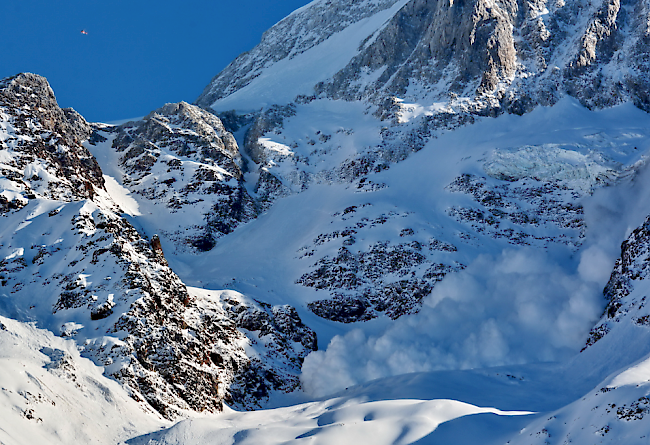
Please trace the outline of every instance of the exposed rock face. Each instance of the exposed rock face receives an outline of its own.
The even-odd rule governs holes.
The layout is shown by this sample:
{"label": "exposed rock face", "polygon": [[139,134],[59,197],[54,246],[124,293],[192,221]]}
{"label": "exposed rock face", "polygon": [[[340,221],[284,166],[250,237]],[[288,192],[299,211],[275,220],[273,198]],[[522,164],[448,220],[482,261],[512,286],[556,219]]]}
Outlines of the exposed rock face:
{"label": "exposed rock face", "polygon": [[[232,308],[232,300],[245,298],[239,294],[228,297],[227,301],[189,293],[186,287],[167,265],[166,261],[123,219],[88,202],[70,203],[51,216],[46,213],[34,218],[32,228],[46,233],[33,239],[38,247],[0,262],[3,292],[22,301],[12,311],[35,320],[48,320],[46,327],[85,344],[84,354],[106,369],[106,373],[124,384],[135,399],[144,400],[166,417],[174,418],[186,411],[220,411],[223,399],[231,405],[246,408],[259,407],[273,390],[290,391],[296,388],[302,358],[317,346],[313,332],[303,324],[292,307],[274,308],[267,313],[257,308],[241,307],[248,312],[246,318]],[[12,217],[7,222],[11,228],[18,220]],[[13,237],[12,244],[19,245],[21,237]],[[258,351],[253,357],[249,356],[250,348]],[[34,211],[31,205],[20,212]],[[74,224],[73,231],[68,227],[71,219]]]}
{"label": "exposed rock face", "polygon": [[[75,111],[59,109],[46,79],[28,73],[0,81],[0,152],[2,167],[2,226],[0,236],[0,283],[4,296],[0,309],[14,318],[38,322],[42,327],[77,341],[86,356],[105,369],[105,373],[121,382],[135,399],[146,402],[170,420],[188,411],[221,411],[223,401],[241,408],[259,407],[273,390],[290,391],[296,388],[301,361],[316,346],[316,337],[291,307],[264,308],[261,304],[244,304],[245,296],[234,293],[225,300],[200,292],[191,292],[168,265],[157,237],[148,242],[125,218],[119,216],[120,209],[105,190],[102,172],[94,158],[81,143],[91,136],[91,127]],[[143,149],[138,156],[125,157],[125,164],[138,184],[150,170],[147,153],[157,162],[161,148],[194,159],[196,189],[227,191],[217,197],[247,196],[241,187],[237,145],[215,117],[187,104],[171,104],[144,122],[126,127],[117,134],[122,142],[134,135],[125,147],[134,152]],[[238,220],[229,212],[223,219],[215,212],[207,226],[223,232]],[[212,210],[222,207],[232,213],[230,203],[211,202]],[[242,198],[243,214],[254,207],[247,198]],[[91,139],[98,143],[111,142],[96,132]],[[140,133],[158,142],[157,148]]]}
{"label": "exposed rock face", "polygon": [[641,226],[635,229],[621,245],[621,256],[617,260],[608,282],[603,292],[609,302],[601,320],[591,331],[585,348],[591,346],[608,334],[620,324],[631,324],[650,329],[650,312],[646,301],[647,296],[634,291],[636,287],[642,284],[648,277],[650,273],[650,215]]}
{"label": "exposed rock face", "polygon": [[141,121],[127,123],[113,130],[116,134],[111,147],[120,153],[120,163],[124,169],[123,184],[131,191],[166,208],[163,212],[170,213],[194,209],[196,217],[205,219],[205,225],[197,225],[199,221],[182,221],[181,227],[173,228],[161,227],[161,235],[201,251],[211,249],[219,237],[232,231],[236,226],[257,216],[257,206],[244,187],[239,149],[233,135],[226,131],[221,121],[214,115],[189,104],[182,102],[175,104],[168,104],[153,112]]}
{"label": "exposed rock face", "polygon": [[[122,151],[128,148],[137,152],[145,149],[147,142],[154,143],[162,149],[199,162],[219,165],[237,179],[241,178],[241,169],[239,168],[240,156],[237,144],[231,133],[227,132],[219,119],[213,115],[184,102],[167,104],[151,113],[142,120],[125,124],[119,128],[119,132],[114,144],[115,148]],[[128,163],[130,168],[137,171],[136,163]],[[124,162],[132,160],[135,156],[126,156]],[[141,162],[139,166],[141,167],[147,162]]]}
{"label": "exposed rock face", "polygon": [[[369,320],[384,315],[397,320],[401,315],[418,313],[423,298],[429,295],[434,286],[448,274],[462,270],[465,266],[454,259],[456,246],[430,237],[426,244],[416,240],[415,231],[407,226],[399,232],[400,242],[378,241],[367,247],[357,245],[357,237],[363,238],[370,237],[390,221],[403,216],[393,212],[370,219],[361,215],[373,210],[370,203],[360,207],[351,206],[333,215],[333,222],[339,220],[347,222],[344,229],[320,235],[309,245],[303,246],[300,250],[302,260],[313,261],[313,257],[321,257],[295,283],[322,291],[328,296],[308,303],[309,309],[317,315],[330,320],[347,323]],[[340,246],[334,255],[324,255],[321,251],[331,251],[335,246]]]}
{"label": "exposed rock face", "polygon": [[23,112],[14,117],[19,128],[25,129],[29,127],[29,119],[35,119],[38,115],[38,123],[46,131],[56,132],[61,139],[70,146],[77,144],[88,138],[92,130],[90,126],[83,117],[70,108],[66,109],[59,108],[53,91],[44,77],[29,73],[22,73],[15,76],[0,80],[2,103],[3,107],[8,107],[7,112],[15,112],[21,108]]}
{"label": "exposed rock face", "polygon": [[[489,181],[485,178],[467,174],[459,177],[447,187],[448,191],[465,193],[473,197],[477,207],[465,207],[455,206],[448,209],[448,214],[460,222],[467,224],[476,232],[489,234],[494,238],[506,238],[513,244],[536,245],[541,246],[556,242],[575,246],[580,245],[585,230],[583,218],[583,210],[576,198],[584,195],[576,193],[572,196],[572,190],[564,184],[555,181],[521,180],[510,182]],[[553,236],[542,236],[537,229],[556,225],[563,233]]]}
{"label": "exposed rock face", "polygon": [[573,96],[589,107],[606,107],[629,100],[646,111],[650,110],[647,51],[650,35],[647,24],[648,6],[642,1],[603,0],[592,3],[581,1],[559,2],[512,0],[489,2],[483,0],[463,1],[431,0],[349,2],[348,0],[316,2],[292,14],[265,33],[260,44],[253,50],[239,57],[212,81],[197,102],[205,108],[249,84],[268,67],[281,60],[288,60],[321,43],[346,27],[398,4],[402,6],[384,23],[370,32],[348,64],[329,79],[315,85],[314,93],[349,100],[368,98],[380,105],[389,96],[447,101],[449,92],[468,99],[467,106],[474,113],[490,115],[504,111],[521,114],[529,111],[538,104],[549,105],[565,94]]}
{"label": "exposed rock face", "polygon": [[98,163],[81,143],[93,131],[83,118],[72,109],[62,110],[58,105],[51,88],[43,77],[27,73],[0,80],[0,127],[6,135],[0,141],[0,146],[4,153],[2,175],[11,182],[12,187],[5,187],[0,199],[0,211],[6,211],[22,207],[37,196],[66,201],[92,197],[97,189],[104,189],[104,181]]}
{"label": "exposed rock face", "polygon": [[[422,299],[430,293],[435,283],[443,279],[447,273],[461,270],[463,265],[447,265],[440,263],[433,263],[422,253],[423,247],[419,242],[398,244],[393,246],[386,242],[375,244],[367,251],[353,253],[345,247],[340,248],[337,256],[333,258],[326,257],[318,261],[313,272],[304,275],[296,282],[302,285],[330,291],[334,297],[324,300],[318,300],[309,304],[309,308],[316,314],[324,318],[344,322],[350,322],[367,320],[377,317],[378,313],[384,313],[394,319],[403,315],[418,312]],[[398,280],[392,281],[389,277],[396,276]]]}
{"label": "exposed rock face", "polygon": [[[467,194],[473,198],[475,206],[453,206],[446,212],[455,219],[471,227],[474,232],[488,234],[494,238],[507,238],[511,243],[538,246],[547,246],[551,243],[560,243],[575,247],[580,246],[586,230],[581,199],[589,195],[598,188],[614,184],[619,179],[637,170],[638,166],[623,167],[595,149],[587,149],[581,144],[547,144],[539,146],[526,146],[515,149],[497,149],[488,154],[483,166],[486,177],[469,174],[461,175],[446,187],[448,191]],[[600,142],[593,146],[598,148]]]}
{"label": "exposed rock face", "polygon": [[303,360],[311,352],[317,350],[317,335],[309,328],[303,324],[295,309],[289,305],[275,306],[249,299],[235,292],[225,291],[220,298],[225,312],[236,326],[248,334],[252,347],[258,352],[259,356],[251,358],[244,368],[236,374],[233,382],[230,386],[229,400],[240,406],[251,408],[259,407],[261,402],[267,400],[272,390],[290,392],[296,389],[300,384],[299,376]]}

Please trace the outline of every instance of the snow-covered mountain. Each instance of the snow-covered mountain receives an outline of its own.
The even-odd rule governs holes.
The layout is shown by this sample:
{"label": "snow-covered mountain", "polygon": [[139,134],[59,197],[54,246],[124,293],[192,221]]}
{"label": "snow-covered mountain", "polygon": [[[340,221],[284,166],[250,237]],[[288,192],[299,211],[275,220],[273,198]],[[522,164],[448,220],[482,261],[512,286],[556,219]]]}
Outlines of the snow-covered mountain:
{"label": "snow-covered mountain", "polygon": [[642,1],[494,1],[367,0],[361,1],[335,0],[313,2],[290,15],[265,33],[260,44],[234,61],[211,82],[197,101],[199,105],[220,110],[257,110],[262,106],[291,103],[300,95],[352,100],[368,99],[377,104],[394,104],[393,97],[420,103],[450,102],[450,92],[453,102],[479,114],[498,114],[504,111],[522,114],[537,105],[552,105],[565,94],[575,97],[585,106],[600,107],[629,101],[648,111],[647,47],[648,43],[648,5]]}
{"label": "snow-covered mountain", "polygon": [[[650,10],[646,1],[538,1],[315,0],[266,31],[259,45],[235,60],[209,84],[195,103],[166,104],[141,119],[119,125],[89,124],[72,109],[60,110],[46,80],[27,73],[0,81],[0,213],[0,311],[6,368],[21,362],[29,372],[8,372],[0,376],[9,418],[31,426],[24,431],[0,425],[3,443],[31,443],[36,436],[50,442],[91,441],[83,427],[85,404],[75,401],[94,398],[116,427],[98,443],[169,444],[382,443],[647,443],[650,406],[650,313],[646,306],[650,177],[647,168],[650,139],[648,56]],[[61,425],[51,421],[58,412],[71,413]]]}
{"label": "snow-covered mountain", "polygon": [[[73,111],[60,109],[45,79],[28,73],[4,81],[0,87],[2,127],[3,213],[1,254],[2,304],[4,313],[23,322],[32,321],[58,335],[75,339],[84,355],[105,368],[105,374],[123,383],[135,400],[144,400],[166,417],[173,418],[188,410],[221,411],[222,401],[241,406],[257,406],[274,389],[292,390],[297,386],[300,360],[317,345],[313,331],[303,325],[293,308],[286,306],[264,306],[236,292],[208,292],[190,289],[171,271],[156,235],[146,240],[124,216],[113,196],[123,203],[129,195],[113,178],[106,176],[80,140],[88,139],[90,145],[106,140]],[[190,162],[189,174],[199,169]],[[237,329],[247,328],[250,338]]]}

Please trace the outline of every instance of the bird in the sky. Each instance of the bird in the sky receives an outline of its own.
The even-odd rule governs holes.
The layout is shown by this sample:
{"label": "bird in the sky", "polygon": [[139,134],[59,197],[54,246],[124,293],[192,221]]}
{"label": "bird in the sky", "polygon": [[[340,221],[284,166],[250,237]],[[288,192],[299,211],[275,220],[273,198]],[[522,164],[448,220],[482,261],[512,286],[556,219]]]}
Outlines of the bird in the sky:
{"label": "bird in the sky", "polygon": [[88,35],[88,33],[84,28],[82,31],[81,29],[81,34],[86,35]]}

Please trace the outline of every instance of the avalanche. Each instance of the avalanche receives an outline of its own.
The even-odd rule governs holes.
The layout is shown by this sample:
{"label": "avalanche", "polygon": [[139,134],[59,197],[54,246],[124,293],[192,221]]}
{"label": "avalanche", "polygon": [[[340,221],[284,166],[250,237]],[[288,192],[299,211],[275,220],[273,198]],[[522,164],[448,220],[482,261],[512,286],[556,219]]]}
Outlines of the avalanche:
{"label": "avalanche", "polygon": [[110,124],[89,124],[72,109],[60,109],[46,80],[30,73],[0,80],[0,382],[2,443],[251,444],[300,443],[437,443],[480,444],[646,443],[650,434],[650,356],[647,263],[650,256],[648,47],[647,2],[583,1],[438,2],[425,0],[315,0],[266,31],[259,45],[236,59],[212,80],[195,103],[165,104],[142,118]]}

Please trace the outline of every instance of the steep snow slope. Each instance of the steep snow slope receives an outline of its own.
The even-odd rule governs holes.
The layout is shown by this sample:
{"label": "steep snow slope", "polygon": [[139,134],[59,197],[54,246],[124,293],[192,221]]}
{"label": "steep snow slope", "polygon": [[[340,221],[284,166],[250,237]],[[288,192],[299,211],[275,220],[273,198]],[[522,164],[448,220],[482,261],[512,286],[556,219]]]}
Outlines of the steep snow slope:
{"label": "steep snow slope", "polygon": [[[307,440],[317,443],[427,443],[488,444],[519,443],[523,444],[588,443],[646,443],[649,431],[645,420],[649,412],[650,376],[648,369],[650,345],[646,323],[644,260],[647,250],[647,221],[626,240],[609,285],[611,302],[603,321],[611,327],[580,354],[574,349],[563,363],[534,364],[467,371],[442,371],[394,376],[353,387],[321,401],[253,413],[229,413],[217,419],[182,421],[172,428],[133,439],[127,443],[181,444],[208,443],[301,443]],[[588,283],[592,278],[602,284],[612,264],[596,261],[601,254],[611,261],[616,254],[616,241],[640,222],[647,211],[648,173],[645,169],[633,176],[620,178],[616,186],[600,190],[586,205],[588,227],[585,250],[573,280]],[[401,343],[397,344],[384,337],[375,340],[375,347],[395,354],[393,373],[405,372],[405,362],[418,356],[412,345],[422,343],[419,354],[435,350],[441,339],[435,333],[438,324],[443,330],[458,329],[449,317],[452,313],[439,303],[434,309],[444,312],[445,318],[432,319],[432,309],[426,309],[391,331],[400,333]],[[338,344],[348,348],[352,354],[319,363],[317,367],[322,375],[329,374],[325,395],[344,379],[333,374],[354,368],[365,346],[354,342],[353,335]],[[479,311],[481,319],[493,315],[503,333],[510,321],[504,311],[514,310],[491,299],[497,310],[490,315],[474,301],[460,301],[471,309],[462,313],[463,318]],[[507,284],[517,296],[513,301],[517,311],[529,310],[531,316],[544,318],[540,308],[524,307],[521,298],[526,292],[509,274]],[[547,276],[542,269],[540,281],[525,281],[528,286],[540,285],[542,280],[556,279],[560,271],[552,269]],[[530,259],[511,251],[509,268],[514,271],[518,262],[530,263]],[[305,389],[316,374],[308,367],[310,356],[304,368]],[[468,291],[457,280],[447,287],[461,293]],[[582,312],[586,308],[572,295],[569,304]],[[480,300],[496,296],[478,289]],[[533,265],[548,269],[548,258]],[[378,370],[380,359],[376,355],[371,366]],[[428,366],[440,366],[440,356],[435,358]],[[529,278],[534,273],[524,266],[523,274]],[[502,274],[498,265],[489,274]],[[586,112],[590,122],[598,114]],[[599,287],[597,282],[592,295],[596,298]],[[510,358],[519,351],[510,347]],[[570,321],[566,318],[552,329]],[[537,348],[541,345],[529,343],[527,347]],[[333,340],[328,351],[337,347]],[[586,331],[579,336],[584,340]]]}
{"label": "steep snow slope", "polygon": [[316,82],[327,80],[346,65],[357,52],[357,47],[368,37],[383,27],[390,18],[405,4],[407,0],[383,0],[363,1],[343,0],[334,2],[315,1],[288,16],[264,34],[261,43],[251,51],[242,55],[212,80],[197,103],[205,107],[212,106],[215,100],[231,96],[220,103],[217,109],[224,112],[233,109],[241,111],[255,111],[264,106],[290,103],[298,95],[311,95]]}
{"label": "steep snow slope", "polygon": [[[571,405],[611,376],[622,372],[649,353],[636,332],[614,336],[612,341],[574,357],[585,343],[588,331],[606,305],[601,293],[618,252],[618,243],[647,215],[645,161],[650,145],[647,115],[629,105],[591,112],[570,99],[553,106],[538,108],[528,115],[478,119],[473,125],[448,131],[441,130],[418,152],[399,163],[366,172],[352,183],[324,179],[275,201],[264,214],[220,239],[214,249],[201,255],[175,254],[168,259],[186,281],[207,288],[231,288],[269,304],[290,303],[296,306],[303,320],[317,331],[323,350],[306,357],[302,377],[303,389],[316,396],[385,376],[435,369],[457,369],[552,360],[570,360],[565,364],[485,371],[511,382],[528,382],[516,392],[517,404],[501,404],[503,391],[488,384],[474,388],[475,400],[444,379],[468,378],[468,382],[482,381],[473,373],[423,374],[410,386],[400,377],[390,377],[375,386],[374,399],[408,398],[437,400],[432,405],[446,405],[440,398],[464,401],[473,405],[544,413],[518,436],[529,420],[494,421],[492,417],[471,416],[439,425],[435,419],[408,426],[398,408],[393,419],[384,418],[381,440],[393,441],[395,431],[423,430],[423,443],[447,440],[459,443],[516,440],[543,440],[548,429],[544,422],[555,411],[578,417],[586,405],[572,411]],[[228,418],[228,428],[217,431],[209,423],[185,422],[166,432],[141,438],[159,443],[180,443],[210,439],[244,443],[265,440],[338,440],[365,430],[353,412],[338,412],[338,401],[329,401],[255,414],[234,414]],[[300,138],[312,124],[314,136],[334,134],[355,138],[346,145],[351,152],[328,163],[330,169],[379,133],[371,117],[349,111],[360,105],[314,100],[283,119],[282,128],[263,143],[278,143],[297,158],[309,155],[308,144],[291,147],[278,141]],[[607,402],[627,406],[645,396],[641,388],[633,401],[628,392]],[[431,284],[431,294],[409,294],[408,281],[420,292],[422,279]],[[353,398],[349,403],[362,412],[368,393],[355,389],[362,403]],[[630,440],[643,435],[643,425],[630,433]],[[394,317],[420,311],[391,323],[382,314]],[[442,381],[435,391],[426,392],[427,383]],[[282,404],[299,402],[301,397],[273,401]],[[275,166],[282,166],[282,153],[276,149]],[[341,321],[372,320],[347,325],[322,319]],[[621,431],[608,437],[612,442],[626,436]],[[315,113],[320,110],[350,110],[346,113]],[[399,286],[398,299],[385,290]],[[605,424],[583,430],[591,435]],[[371,294],[380,287],[384,301]],[[330,152],[317,155],[327,164]],[[336,127],[359,130],[336,133]],[[318,423],[321,416],[338,420]]]}
{"label": "steep snow slope", "polygon": [[[647,442],[648,426],[643,420],[649,413],[647,356],[636,364],[628,346],[617,351],[600,349],[596,355],[578,357],[565,365],[553,364],[486,369],[482,370],[409,374],[378,380],[319,401],[252,413],[227,413],[215,419],[182,421],[170,428],[129,440],[128,444],[213,444],[222,443],[245,444],[303,443],[306,439],[316,443],[436,444],[441,443],[468,444],[501,444],[618,443],[641,444]],[[603,352],[616,359],[608,362],[603,359]],[[589,385],[599,383],[594,390],[589,391]],[[631,360],[632,364],[620,365]]]}
{"label": "steep snow slope", "polygon": [[75,342],[54,336],[51,332],[36,328],[32,325],[0,317],[0,407],[2,422],[0,426],[0,441],[7,445],[15,445],[32,443],[65,444],[77,443],[96,444],[114,444],[146,431],[152,431],[171,425],[146,404],[137,402],[116,382],[102,375],[102,369],[80,356]]}

